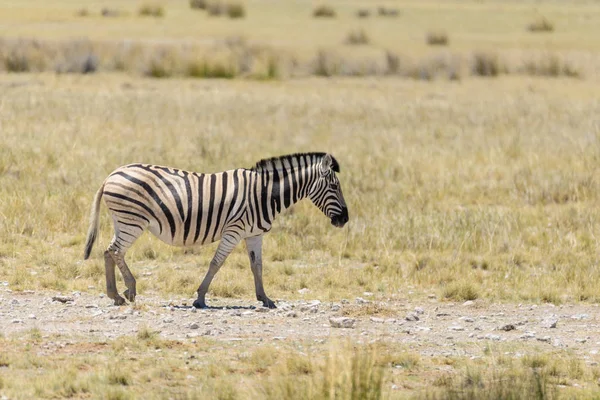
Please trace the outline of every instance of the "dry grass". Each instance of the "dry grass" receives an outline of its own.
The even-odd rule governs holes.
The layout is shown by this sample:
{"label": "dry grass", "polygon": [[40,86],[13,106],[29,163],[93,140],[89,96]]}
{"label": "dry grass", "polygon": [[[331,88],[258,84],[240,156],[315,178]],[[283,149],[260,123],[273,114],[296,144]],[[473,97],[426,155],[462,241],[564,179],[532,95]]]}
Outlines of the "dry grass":
{"label": "dry grass", "polygon": [[151,3],[146,3],[142,5],[141,5],[137,13],[141,16],[164,17],[165,15],[165,11],[163,6],[159,4]]}
{"label": "dry grass", "polygon": [[313,10],[313,17],[318,18],[335,18],[336,14],[335,9],[329,6],[324,5],[320,5],[322,6],[319,6]]}
{"label": "dry grass", "polygon": [[449,39],[447,33],[442,31],[432,31],[427,34],[426,39],[427,44],[431,46],[447,46],[449,43]]}
{"label": "dry grass", "polygon": [[345,40],[345,43],[351,45],[366,45],[370,44],[370,39],[369,37],[364,30],[360,29],[361,30],[355,30],[350,32],[347,36]]}
{"label": "dry grass", "polygon": [[539,32],[553,32],[554,30],[554,24],[547,19],[547,18],[542,16],[527,26],[527,30],[534,33]]}

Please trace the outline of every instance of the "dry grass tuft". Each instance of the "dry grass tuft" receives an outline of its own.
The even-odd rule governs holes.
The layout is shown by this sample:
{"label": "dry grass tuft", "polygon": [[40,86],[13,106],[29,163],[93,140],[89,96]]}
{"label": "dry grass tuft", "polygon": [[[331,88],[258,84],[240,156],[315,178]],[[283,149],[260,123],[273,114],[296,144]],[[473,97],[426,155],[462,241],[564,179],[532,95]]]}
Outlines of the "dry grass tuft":
{"label": "dry grass tuft", "polygon": [[209,2],[206,9],[209,16],[220,16],[224,14],[225,14],[227,8],[225,4],[220,1],[213,1]]}
{"label": "dry grass tuft", "polygon": [[495,77],[505,72],[505,68],[502,63],[498,54],[493,52],[484,52],[478,51],[473,53],[471,59],[471,75],[483,77]]}
{"label": "dry grass tuft", "polygon": [[78,10],[75,15],[79,17],[86,17],[90,15],[90,13],[88,9],[86,8],[82,8]]}
{"label": "dry grass tuft", "polygon": [[541,16],[533,22],[528,25],[527,28],[528,31],[536,33],[541,32],[553,32],[554,30],[554,24],[547,19],[546,17],[542,16]]}
{"label": "dry grass tuft", "polygon": [[208,6],[208,0],[189,0],[190,8],[194,9],[205,10],[206,10]]}
{"label": "dry grass tuft", "polygon": [[345,40],[345,43],[351,45],[367,45],[371,42],[369,37],[364,30],[360,29],[361,30],[355,30],[350,32],[347,36]]}
{"label": "dry grass tuft", "polygon": [[226,11],[228,16],[232,19],[237,19],[244,18],[246,15],[246,10],[243,4],[239,3],[229,3],[226,7]]}
{"label": "dry grass tuft", "polygon": [[366,9],[359,9],[356,13],[357,18],[366,18],[370,17],[371,13],[370,10]]}
{"label": "dry grass tuft", "polygon": [[138,11],[138,15],[143,16],[150,16],[158,18],[166,16],[165,15],[165,11],[163,6],[159,4],[150,3],[146,3],[141,5]]}
{"label": "dry grass tuft", "polygon": [[324,5],[320,5],[322,6],[319,6],[313,10],[313,17],[318,18],[335,18],[336,14],[335,9],[329,6]]}
{"label": "dry grass tuft", "polygon": [[394,8],[382,7],[378,7],[378,15],[382,17],[396,17],[400,15],[400,13],[398,9]]}
{"label": "dry grass tuft", "polygon": [[449,43],[449,39],[447,33],[440,31],[431,31],[433,32],[428,32],[426,36],[426,42],[428,45],[435,46],[447,46]]}

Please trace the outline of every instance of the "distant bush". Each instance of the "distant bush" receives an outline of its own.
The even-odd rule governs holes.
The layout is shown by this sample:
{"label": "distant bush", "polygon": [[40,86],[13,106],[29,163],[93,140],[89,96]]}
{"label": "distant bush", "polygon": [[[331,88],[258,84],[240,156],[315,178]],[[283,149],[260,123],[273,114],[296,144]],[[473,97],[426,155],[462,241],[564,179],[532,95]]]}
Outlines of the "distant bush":
{"label": "distant bush", "polygon": [[313,13],[313,17],[318,18],[334,18],[336,17],[336,13],[334,9],[332,7],[324,5],[322,5],[314,9]]}
{"label": "distant bush", "polygon": [[549,20],[542,16],[535,21],[531,23],[527,26],[527,30],[531,32],[550,32],[554,31],[554,25]]}
{"label": "distant bush", "polygon": [[438,32],[429,32],[426,37],[426,41],[428,45],[444,46],[448,45],[449,41],[448,37],[446,33],[441,31],[436,31]]}
{"label": "distant bush", "polygon": [[471,66],[471,74],[475,76],[488,77],[493,77],[497,76],[503,72],[503,67],[501,63],[497,54],[488,52],[475,52],[472,57]]}
{"label": "distant bush", "polygon": [[379,7],[378,10],[378,15],[384,17],[395,17],[399,16],[400,13],[398,9],[393,8]]}
{"label": "distant bush", "polygon": [[144,16],[163,17],[165,14],[164,8],[162,6],[155,4],[143,4],[139,9],[138,13],[140,16]]}
{"label": "distant bush", "polygon": [[362,30],[353,31],[349,33],[345,41],[346,44],[355,45],[366,45],[370,43],[370,40],[365,31],[361,29]]}
{"label": "distant bush", "polygon": [[195,9],[207,10],[208,4],[207,0],[190,0],[190,8]]}
{"label": "distant bush", "polygon": [[241,18],[245,18],[246,12],[244,5],[240,3],[229,3],[231,4],[227,4],[226,8],[228,16],[233,19]]}
{"label": "distant bush", "polygon": [[536,76],[557,77],[563,76],[576,78],[581,77],[582,74],[574,67],[569,63],[554,54],[550,54],[548,55],[543,55],[537,58],[525,61],[520,71],[528,75]]}
{"label": "distant bush", "polygon": [[231,79],[236,76],[236,70],[234,66],[229,63],[223,61],[217,62],[212,62],[196,60],[190,62],[187,66],[185,72],[187,76],[197,78],[214,78]]}
{"label": "distant bush", "polygon": [[81,8],[83,9],[79,9],[76,13],[76,16],[82,17],[86,17],[90,15],[90,14],[87,8]]}
{"label": "distant bush", "polygon": [[361,9],[356,12],[356,16],[359,18],[366,18],[370,16],[370,11],[367,9]]}

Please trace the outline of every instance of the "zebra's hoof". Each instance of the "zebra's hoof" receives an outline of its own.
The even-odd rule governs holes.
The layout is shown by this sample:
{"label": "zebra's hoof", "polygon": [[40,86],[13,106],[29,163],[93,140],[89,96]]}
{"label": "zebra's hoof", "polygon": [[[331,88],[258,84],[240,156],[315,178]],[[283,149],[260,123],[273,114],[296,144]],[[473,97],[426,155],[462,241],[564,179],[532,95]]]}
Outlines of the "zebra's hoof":
{"label": "zebra's hoof", "polygon": [[135,300],[136,295],[135,291],[131,291],[130,293],[129,289],[126,289],[123,294],[125,295],[125,298],[131,302],[134,302]]}
{"label": "zebra's hoof", "polygon": [[263,301],[263,306],[268,308],[271,309],[275,309],[277,308],[275,304],[272,300],[268,299],[265,301]]}
{"label": "zebra's hoof", "polygon": [[204,300],[197,299],[193,302],[193,306],[198,309],[204,309],[208,308]]}
{"label": "zebra's hoof", "polygon": [[114,299],[114,305],[116,306],[120,306],[126,303],[125,299],[122,297],[117,295]]}

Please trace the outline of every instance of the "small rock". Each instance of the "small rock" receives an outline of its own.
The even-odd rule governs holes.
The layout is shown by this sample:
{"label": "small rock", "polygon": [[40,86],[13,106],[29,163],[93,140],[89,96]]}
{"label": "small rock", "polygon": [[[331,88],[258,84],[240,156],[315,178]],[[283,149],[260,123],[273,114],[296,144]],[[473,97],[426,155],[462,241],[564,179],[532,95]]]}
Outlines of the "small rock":
{"label": "small rock", "polygon": [[356,304],[368,304],[369,302],[369,301],[364,299],[360,297],[357,297],[355,300]]}
{"label": "small rock", "polygon": [[392,324],[396,322],[396,319],[392,318],[389,318],[385,320],[385,323],[389,323]]}
{"label": "small rock", "polygon": [[542,321],[541,326],[544,328],[556,328],[557,326],[558,320],[559,319],[554,316],[546,318]]}
{"label": "small rock", "polygon": [[588,319],[589,317],[589,315],[587,314],[576,314],[571,317],[571,319],[579,320]]}
{"label": "small rock", "polygon": [[551,337],[549,336],[543,336],[545,337],[541,337],[537,338],[538,341],[550,343],[551,341]]}
{"label": "small rock", "polygon": [[167,317],[163,319],[163,322],[166,323],[170,323],[174,322],[174,319],[170,317]]}
{"label": "small rock", "polygon": [[449,313],[441,312],[439,313],[438,314],[437,312],[436,317],[441,317],[450,316],[450,314]]}
{"label": "small rock", "polygon": [[470,300],[466,301],[461,305],[466,306],[470,306],[474,304],[474,301]]}
{"label": "small rock", "polygon": [[450,325],[449,330],[458,331],[464,331],[464,327],[463,327],[459,325],[453,325],[455,326],[451,326]]}
{"label": "small rock", "polygon": [[474,321],[474,319],[470,317],[462,317],[459,319],[465,322],[473,323]]}
{"label": "small rock", "polygon": [[297,293],[301,294],[305,294],[311,291],[307,288],[303,288],[297,291],[299,292]]}
{"label": "small rock", "polygon": [[127,315],[121,314],[119,315],[110,315],[109,319],[114,320],[125,320],[127,317]]}
{"label": "small rock", "polygon": [[333,304],[331,307],[331,311],[336,312],[340,310],[341,309],[341,305],[337,304]]}
{"label": "small rock", "polygon": [[11,304],[15,305],[19,304],[19,301],[16,299],[12,299]]}
{"label": "small rock", "polygon": [[271,310],[269,308],[265,307],[257,307],[255,310],[255,312],[262,313],[267,313]]}
{"label": "small rock", "polygon": [[28,317],[30,319],[37,319],[37,317],[33,314],[29,314]]}
{"label": "small rock", "polygon": [[414,312],[419,315],[425,314],[424,313],[424,309],[421,307],[415,307]]}
{"label": "small rock", "polygon": [[515,325],[511,324],[507,324],[499,328],[500,330],[507,331],[511,331],[516,329]]}
{"label": "small rock", "polygon": [[196,323],[192,323],[189,327],[191,329],[198,329],[199,327],[200,326]]}
{"label": "small rock", "polygon": [[502,339],[500,335],[498,335],[488,334],[484,337],[490,340],[499,341]]}
{"label": "small rock", "polygon": [[330,317],[329,320],[331,326],[335,328],[354,328],[356,323],[356,320],[351,318],[345,317]]}
{"label": "small rock", "polygon": [[405,318],[405,320],[410,321],[419,321],[419,317],[418,316],[416,313],[409,313]]}
{"label": "small rock", "polygon": [[434,294],[429,294],[428,297],[430,299],[435,299],[437,296]]}
{"label": "small rock", "polygon": [[521,334],[520,339],[530,339],[535,338],[535,332],[530,331],[526,331],[522,336]]}
{"label": "small rock", "polygon": [[98,308],[98,305],[96,304],[88,304],[84,307],[87,308]]}
{"label": "small rock", "polygon": [[287,313],[286,316],[287,317],[297,318],[298,316],[297,312],[295,311],[291,311]]}
{"label": "small rock", "polygon": [[13,319],[11,322],[14,324],[20,324],[24,322],[20,319]]}
{"label": "small rock", "polygon": [[383,323],[386,321],[382,318],[376,317],[370,317],[370,321],[376,323]]}
{"label": "small rock", "polygon": [[197,313],[197,311],[196,307],[191,306],[193,307],[190,308],[190,312],[193,313]]}
{"label": "small rock", "polygon": [[363,295],[367,297],[369,297],[373,296],[373,293],[371,292],[363,292]]}
{"label": "small rock", "polygon": [[245,311],[241,313],[242,316],[246,316],[253,315],[253,312],[251,311]]}
{"label": "small rock", "polygon": [[69,296],[53,296],[52,299],[53,301],[57,301],[62,303],[73,302],[74,300],[74,298]]}
{"label": "small rock", "polygon": [[578,343],[582,343],[582,344],[587,342],[587,339],[585,338],[578,338],[580,339],[576,339],[574,340]]}

